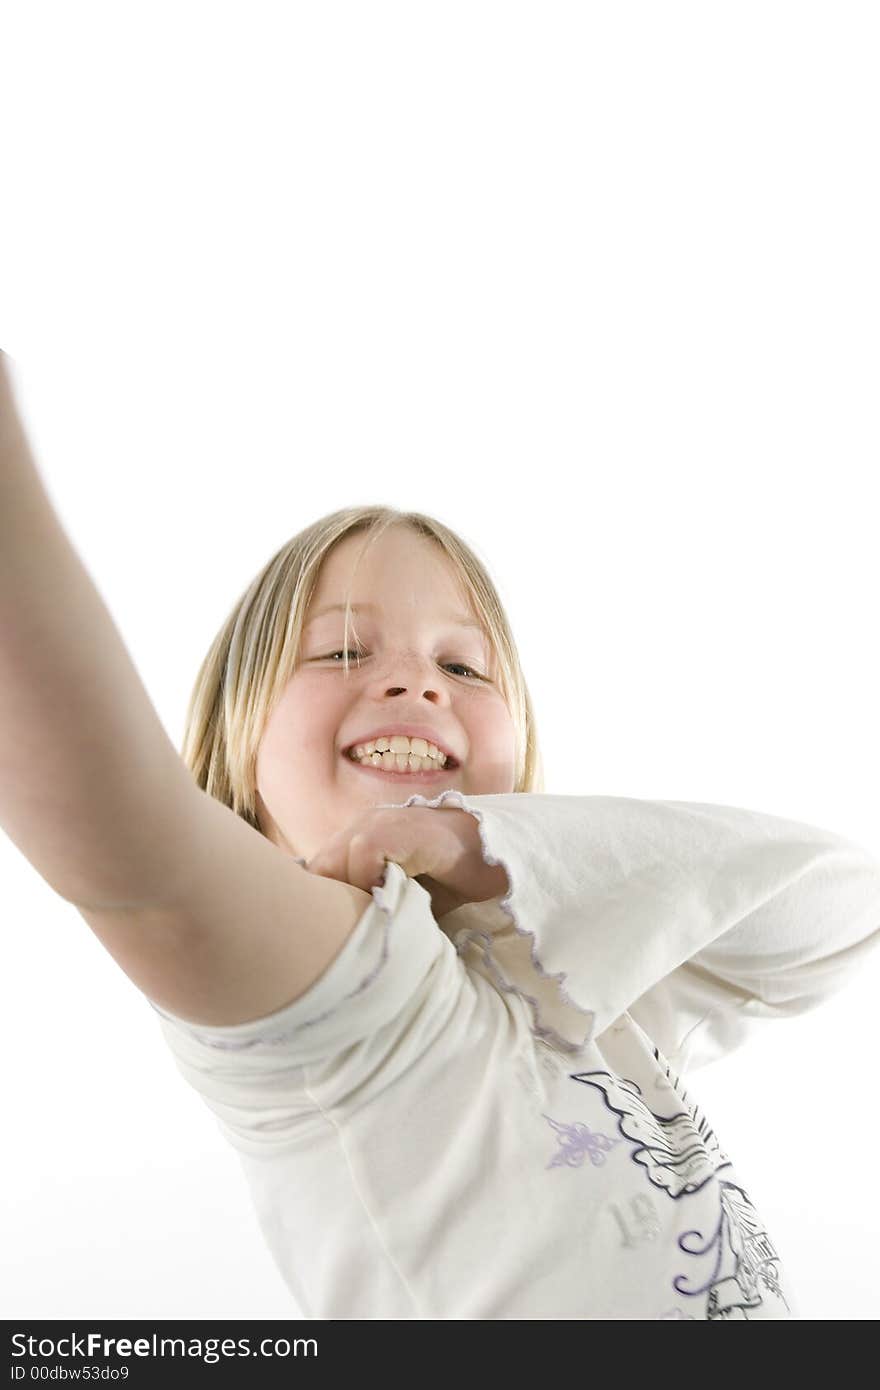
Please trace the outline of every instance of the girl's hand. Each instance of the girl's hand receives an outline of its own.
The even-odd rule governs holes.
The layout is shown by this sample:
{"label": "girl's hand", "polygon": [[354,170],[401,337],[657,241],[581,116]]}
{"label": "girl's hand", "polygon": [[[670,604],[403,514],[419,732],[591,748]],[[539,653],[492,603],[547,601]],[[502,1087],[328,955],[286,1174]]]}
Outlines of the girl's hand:
{"label": "girl's hand", "polygon": [[420,880],[430,895],[433,914],[437,918],[466,903],[486,900],[506,893],[509,881],[502,867],[485,865],[476,817],[458,807],[413,807],[403,808],[371,808],[359,814],[351,824],[329,840],[305,866],[307,871],[355,885],[366,891],[382,883],[387,862],[397,862],[408,876]]}

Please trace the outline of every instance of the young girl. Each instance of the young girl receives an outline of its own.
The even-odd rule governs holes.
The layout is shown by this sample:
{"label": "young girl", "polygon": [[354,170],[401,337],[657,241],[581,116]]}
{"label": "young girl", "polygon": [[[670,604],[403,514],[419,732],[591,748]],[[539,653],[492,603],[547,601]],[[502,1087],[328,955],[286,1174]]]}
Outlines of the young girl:
{"label": "young girl", "polygon": [[376,506],[341,510],[308,526],[271,559],[238,602],[204,660],[190,706],[182,760],[169,743],[110,618],[65,537],[38,482],[4,377],[0,411],[0,754],[0,822],[47,883],[74,905],[146,998],[179,1067],[238,1153],[266,1242],[302,1316],[324,1319],[758,1319],[798,1316],[780,1252],[749,1196],[748,1185],[689,1091],[689,1073],[738,1046],[761,1018],[792,1016],[823,1001],[866,961],[880,938],[880,862],[862,847],[813,826],[717,804],[545,793],[531,701],[510,630],[489,574],[460,537],[429,517]]}

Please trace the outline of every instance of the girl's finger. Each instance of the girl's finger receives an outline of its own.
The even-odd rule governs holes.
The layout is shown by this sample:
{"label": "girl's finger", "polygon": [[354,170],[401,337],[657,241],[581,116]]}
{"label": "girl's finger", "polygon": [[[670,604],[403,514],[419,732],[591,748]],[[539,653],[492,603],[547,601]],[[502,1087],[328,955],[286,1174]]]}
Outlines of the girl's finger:
{"label": "girl's finger", "polygon": [[345,880],[345,870],[344,859],[338,850],[331,852],[322,849],[306,863],[306,870],[311,873],[330,878]]}
{"label": "girl's finger", "polygon": [[348,881],[368,892],[375,886],[382,886],[387,864],[385,853],[370,842],[369,838],[355,833],[348,845],[348,864],[349,876]]}

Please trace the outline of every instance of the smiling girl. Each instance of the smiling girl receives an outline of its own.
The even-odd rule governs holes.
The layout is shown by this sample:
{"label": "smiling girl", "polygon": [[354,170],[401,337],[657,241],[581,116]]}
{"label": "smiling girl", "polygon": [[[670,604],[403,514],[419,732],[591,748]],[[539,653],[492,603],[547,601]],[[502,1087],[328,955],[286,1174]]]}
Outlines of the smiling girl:
{"label": "smiling girl", "polygon": [[[781,1255],[729,1154],[690,1092],[689,1073],[736,1049],[763,1020],[791,1017],[821,1003],[869,963],[880,938],[880,864],[873,853],[825,829],[731,806],[544,792],[533,710],[509,625],[487,570],[460,537],[432,517],[381,507],[352,507],[321,518],[293,537],[254,578],[210,647],[192,693],[182,757],[171,746],[109,615],[53,513],[32,462],[0,360],[0,823],[48,886],[72,905],[143,994],[180,1069],[238,1153],[264,1238],[300,1315],[322,1319],[786,1319],[798,1314]],[[791,1163],[813,1165],[792,1141]]]}

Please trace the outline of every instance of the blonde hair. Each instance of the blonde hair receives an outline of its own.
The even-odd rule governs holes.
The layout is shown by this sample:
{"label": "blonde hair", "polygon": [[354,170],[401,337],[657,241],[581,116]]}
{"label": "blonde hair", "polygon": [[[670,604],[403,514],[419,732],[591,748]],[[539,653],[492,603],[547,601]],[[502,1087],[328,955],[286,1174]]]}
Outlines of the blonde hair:
{"label": "blonde hair", "polygon": [[[299,655],[303,626],[325,557],[346,537],[362,532],[367,534],[362,555],[390,525],[404,526],[439,546],[452,563],[494,650],[498,683],[514,726],[516,738],[515,792],[544,792],[544,777],[532,703],[509,625],[494,584],[480,559],[460,537],[431,516],[380,506],[356,506],[329,513],[294,536],[266,564],[243,593],[212,642],[198,672],[188,706],[181,756],[200,788],[228,806],[261,833],[256,806],[256,765],[258,748],[269,717],[295,669]],[[351,594],[347,595],[345,617],[346,675]]]}

